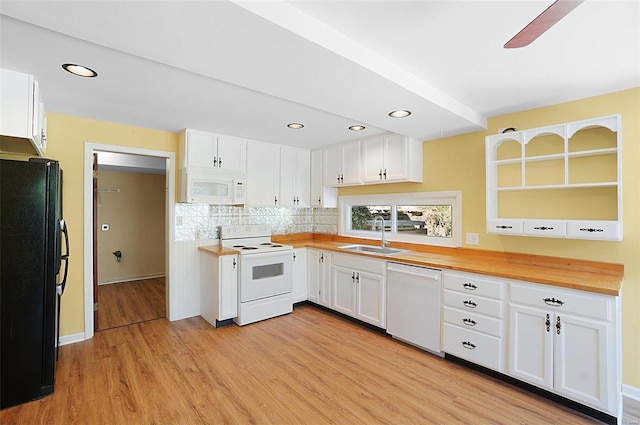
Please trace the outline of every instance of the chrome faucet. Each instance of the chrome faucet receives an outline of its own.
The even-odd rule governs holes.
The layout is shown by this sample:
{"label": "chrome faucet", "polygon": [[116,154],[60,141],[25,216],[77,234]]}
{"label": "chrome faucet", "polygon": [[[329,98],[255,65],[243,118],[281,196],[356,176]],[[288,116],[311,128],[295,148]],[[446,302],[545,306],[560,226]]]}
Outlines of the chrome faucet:
{"label": "chrome faucet", "polygon": [[382,216],[376,216],[373,223],[374,225],[374,229],[379,218],[381,221],[381,247],[384,248],[388,246],[389,244],[390,243],[385,240],[385,234],[384,217]]}

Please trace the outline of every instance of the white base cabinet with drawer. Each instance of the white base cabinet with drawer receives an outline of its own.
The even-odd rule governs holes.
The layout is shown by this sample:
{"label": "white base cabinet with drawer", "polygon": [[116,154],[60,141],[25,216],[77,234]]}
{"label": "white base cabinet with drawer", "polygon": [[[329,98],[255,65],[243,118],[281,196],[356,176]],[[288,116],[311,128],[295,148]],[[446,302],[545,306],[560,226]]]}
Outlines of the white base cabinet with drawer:
{"label": "white base cabinet with drawer", "polygon": [[332,258],[331,274],[332,278],[332,308],[337,311],[384,329],[386,325],[386,261],[367,259],[352,255],[334,254]]}
{"label": "white base cabinet with drawer", "polygon": [[443,273],[443,304],[442,351],[491,369],[502,372],[504,368],[505,358],[504,327],[505,305],[505,283],[497,279],[485,276],[468,273],[447,271]]}
{"label": "white base cabinet with drawer", "polygon": [[510,304],[509,360],[507,373],[511,376],[615,416],[619,414],[621,378],[618,333],[619,297],[615,297],[549,286],[517,282],[510,284]]}

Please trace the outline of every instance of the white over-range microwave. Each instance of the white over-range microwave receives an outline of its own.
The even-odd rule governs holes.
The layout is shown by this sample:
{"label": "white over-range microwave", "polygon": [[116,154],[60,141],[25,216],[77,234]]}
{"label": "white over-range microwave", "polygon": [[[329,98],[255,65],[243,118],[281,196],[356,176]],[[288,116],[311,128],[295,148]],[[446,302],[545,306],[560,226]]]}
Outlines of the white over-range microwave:
{"label": "white over-range microwave", "polygon": [[223,172],[216,170],[206,170],[189,168],[181,169],[180,177],[181,181],[180,202],[226,205],[244,205],[246,202],[246,176],[240,173],[233,173]]}

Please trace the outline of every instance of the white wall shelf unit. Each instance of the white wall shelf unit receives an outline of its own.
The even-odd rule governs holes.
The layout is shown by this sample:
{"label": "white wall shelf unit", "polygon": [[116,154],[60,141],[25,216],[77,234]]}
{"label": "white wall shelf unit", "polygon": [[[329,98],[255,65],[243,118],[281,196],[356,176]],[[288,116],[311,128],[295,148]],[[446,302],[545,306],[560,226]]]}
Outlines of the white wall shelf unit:
{"label": "white wall shelf unit", "polygon": [[513,132],[486,136],[486,177],[487,233],[527,236],[604,240],[622,240],[621,135],[620,115],[608,116]]}

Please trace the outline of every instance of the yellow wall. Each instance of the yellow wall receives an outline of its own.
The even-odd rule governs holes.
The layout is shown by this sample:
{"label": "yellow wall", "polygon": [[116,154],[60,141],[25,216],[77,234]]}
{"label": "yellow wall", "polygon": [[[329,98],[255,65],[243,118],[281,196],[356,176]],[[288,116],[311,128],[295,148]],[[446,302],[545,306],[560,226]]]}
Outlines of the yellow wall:
{"label": "yellow wall", "polygon": [[[463,194],[463,231],[480,233],[480,249],[499,250],[621,263],[625,264],[625,279],[623,296],[623,363],[625,384],[640,388],[640,331],[640,309],[636,305],[640,295],[640,195],[640,88],[492,118],[487,131],[430,141],[424,143],[424,183],[394,184],[340,189],[340,195],[353,194],[451,190],[461,190]],[[620,242],[585,241],[491,235],[485,234],[485,190],[484,137],[502,127],[515,127],[523,129],[618,113],[622,114],[623,162],[623,188],[624,240]],[[60,160],[65,173],[65,214],[72,240],[72,252],[69,280],[62,305],[61,334],[67,335],[84,332],[83,293],[83,178],[84,142],[90,142],[178,152],[178,138],[177,134],[48,113],[49,144],[47,156]]]}
{"label": "yellow wall", "polygon": [[[149,174],[129,172],[99,170],[98,175],[98,184],[100,189],[117,189],[118,191],[101,191],[99,195],[98,218],[98,228],[103,224],[109,224],[109,231],[98,230],[98,280],[99,284],[137,279],[165,274],[165,216],[166,176],[162,174]],[[118,250],[123,254],[119,263],[113,252]]]}
{"label": "yellow wall", "polygon": [[84,332],[84,328],[83,237],[84,222],[83,217],[83,188],[84,146],[86,142],[172,152],[178,152],[178,134],[75,117],[52,113],[48,113],[48,144],[46,156],[59,160],[64,171],[64,215],[68,226],[71,244],[71,251],[68,282],[62,301],[61,312],[61,335],[71,335]]}
{"label": "yellow wall", "polygon": [[[463,194],[463,232],[479,233],[480,249],[516,252],[593,260],[624,264],[625,272],[622,301],[623,315],[623,382],[640,389],[640,309],[638,305],[640,296],[640,88],[620,92],[492,118],[488,121],[489,130],[424,142],[424,183],[411,183],[341,188],[338,195],[424,191],[461,190]],[[485,135],[498,133],[498,128],[516,127],[520,130],[608,115],[621,114],[622,120],[623,218],[624,237],[622,242],[588,241],[492,235],[485,233]]]}

